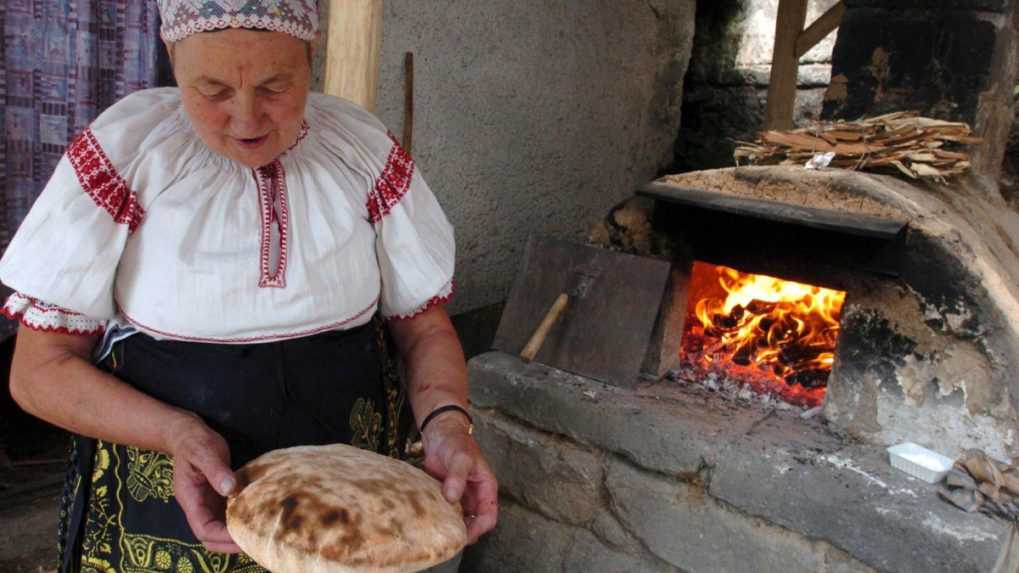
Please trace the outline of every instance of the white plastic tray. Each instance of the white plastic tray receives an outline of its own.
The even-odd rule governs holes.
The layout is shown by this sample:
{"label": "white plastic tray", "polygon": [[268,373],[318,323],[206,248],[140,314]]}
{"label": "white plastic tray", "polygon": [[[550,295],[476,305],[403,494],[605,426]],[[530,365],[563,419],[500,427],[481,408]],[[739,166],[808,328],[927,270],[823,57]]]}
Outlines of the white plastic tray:
{"label": "white plastic tray", "polygon": [[907,442],[887,448],[892,466],[928,483],[936,483],[941,481],[953,466],[953,460],[943,455],[911,442]]}

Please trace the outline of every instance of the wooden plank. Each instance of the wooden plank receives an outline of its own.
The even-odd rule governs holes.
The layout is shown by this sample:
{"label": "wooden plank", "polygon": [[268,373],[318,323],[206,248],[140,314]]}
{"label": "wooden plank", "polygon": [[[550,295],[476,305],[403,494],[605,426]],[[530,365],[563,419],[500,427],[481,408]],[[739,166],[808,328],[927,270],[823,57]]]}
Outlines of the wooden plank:
{"label": "wooden plank", "polygon": [[328,41],[324,87],[325,93],[351,100],[372,112],[375,108],[382,30],[383,0],[330,0]]}
{"label": "wooden plank", "polygon": [[816,20],[802,32],[796,42],[796,56],[798,60],[822,40],[830,33],[839,27],[845,12],[845,6],[843,1],[839,1]]}
{"label": "wooden plank", "polygon": [[681,344],[688,307],[689,284],[693,261],[674,260],[669,279],[646,355],[642,373],[659,379],[670,371],[680,368],[680,356],[678,350]]}
{"label": "wooden plank", "polygon": [[840,143],[835,146],[834,151],[839,156],[860,156],[885,151],[881,146],[871,146],[861,143]]}
{"label": "wooden plank", "polygon": [[834,147],[822,139],[803,133],[792,133],[776,131],[768,131],[761,134],[761,139],[767,143],[783,145],[805,151],[814,152],[823,152],[832,151]]}
{"label": "wooden plank", "polygon": [[797,83],[798,61],[796,54],[797,39],[802,32],[806,20],[807,0],[780,0],[778,13],[767,104],[766,127],[770,130],[785,130],[793,128],[793,116]]}
{"label": "wooden plank", "polygon": [[857,131],[839,130],[826,131],[826,135],[828,135],[839,141],[859,141],[863,139],[863,134]]}
{"label": "wooden plank", "polygon": [[738,215],[858,236],[892,240],[906,227],[907,221],[798,205],[727,195],[716,192],[692,189],[654,182],[640,188],[636,194],[659,200]]}
{"label": "wooden plank", "polygon": [[[563,315],[552,327],[534,361],[618,386],[631,387],[636,384],[649,347],[657,316],[669,281],[671,266],[667,261],[625,254],[551,238],[537,238],[532,236],[526,245],[523,261],[509,294],[493,344],[494,348],[515,355],[519,353],[559,295],[565,292],[571,295]],[[584,285],[581,293],[575,292],[578,282]]]}

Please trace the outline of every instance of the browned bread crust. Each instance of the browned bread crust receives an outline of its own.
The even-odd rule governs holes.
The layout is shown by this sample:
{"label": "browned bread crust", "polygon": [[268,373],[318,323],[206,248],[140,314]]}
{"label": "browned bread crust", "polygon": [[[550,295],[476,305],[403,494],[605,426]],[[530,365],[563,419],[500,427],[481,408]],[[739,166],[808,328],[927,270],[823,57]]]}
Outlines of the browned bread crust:
{"label": "browned bread crust", "polygon": [[275,573],[399,573],[419,571],[452,558],[466,544],[466,532],[459,504],[451,504],[443,498],[440,483],[420,470],[404,462],[346,445],[296,447],[270,452],[249,463],[238,472],[238,492],[227,500],[227,526],[236,543],[255,561]]}

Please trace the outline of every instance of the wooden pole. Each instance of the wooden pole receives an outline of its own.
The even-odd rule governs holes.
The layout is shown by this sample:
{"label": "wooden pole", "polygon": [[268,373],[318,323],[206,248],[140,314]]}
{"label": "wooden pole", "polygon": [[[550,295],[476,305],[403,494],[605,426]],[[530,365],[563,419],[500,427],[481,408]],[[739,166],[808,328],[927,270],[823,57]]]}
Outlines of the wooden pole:
{"label": "wooden pole", "polygon": [[793,115],[797,85],[798,61],[796,54],[796,44],[806,22],[807,0],[780,0],[778,11],[771,75],[768,93],[766,128],[782,130],[793,128]]}
{"label": "wooden pole", "polygon": [[324,90],[327,94],[338,96],[353,101],[371,111],[375,109],[382,31],[383,0],[329,0],[329,25]]}
{"label": "wooden pole", "polygon": [[845,5],[843,1],[840,1],[823,14],[802,32],[796,42],[796,55],[797,59],[803,56],[830,33],[840,26],[843,17],[845,12]]}
{"label": "wooden pole", "polygon": [[413,52],[405,52],[404,70],[405,74],[405,93],[403,129],[403,146],[408,154],[412,154],[413,136],[414,108],[414,63]]}

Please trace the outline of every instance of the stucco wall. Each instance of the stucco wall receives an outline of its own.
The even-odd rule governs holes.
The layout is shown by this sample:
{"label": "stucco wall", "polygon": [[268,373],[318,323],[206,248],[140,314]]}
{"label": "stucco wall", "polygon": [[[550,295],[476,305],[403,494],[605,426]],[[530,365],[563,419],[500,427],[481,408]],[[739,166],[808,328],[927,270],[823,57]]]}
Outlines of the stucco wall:
{"label": "stucco wall", "polygon": [[450,310],[455,313],[497,302],[505,297],[529,233],[582,237],[586,229],[670,161],[678,127],[683,80],[691,52],[696,0],[591,0],[583,2],[546,2],[539,0],[444,0],[440,2],[386,0],[377,114],[397,136],[403,132],[403,53],[415,53],[415,115],[413,155],[456,229],[458,248],[457,292]]}

